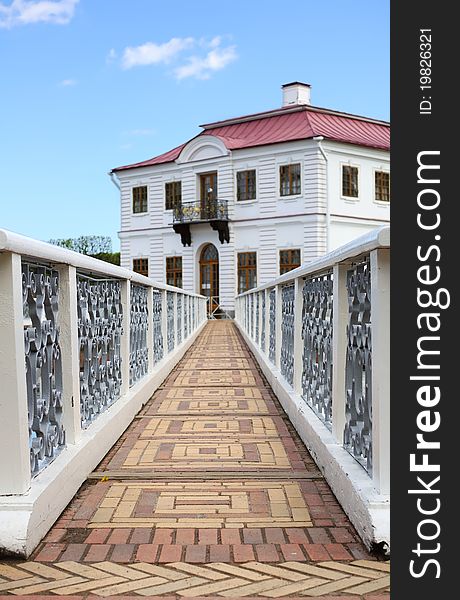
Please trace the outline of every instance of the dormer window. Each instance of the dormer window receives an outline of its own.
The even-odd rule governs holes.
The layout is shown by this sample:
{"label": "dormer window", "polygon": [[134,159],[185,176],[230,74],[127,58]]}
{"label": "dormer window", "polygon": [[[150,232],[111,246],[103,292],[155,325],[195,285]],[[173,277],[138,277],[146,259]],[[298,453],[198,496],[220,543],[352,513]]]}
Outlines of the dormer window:
{"label": "dormer window", "polygon": [[147,213],[147,186],[138,186],[132,188],[132,208],[134,214],[143,213]]}

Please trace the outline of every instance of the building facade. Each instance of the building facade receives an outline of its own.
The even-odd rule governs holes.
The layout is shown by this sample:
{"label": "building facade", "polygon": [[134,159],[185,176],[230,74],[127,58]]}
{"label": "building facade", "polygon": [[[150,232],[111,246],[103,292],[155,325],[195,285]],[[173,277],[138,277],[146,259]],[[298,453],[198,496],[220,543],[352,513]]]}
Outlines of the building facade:
{"label": "building facade", "polygon": [[372,229],[389,223],[390,200],[389,123],[312,106],[310,102],[310,85],[295,82],[283,86],[283,107],[274,110],[203,125],[203,131],[188,142],[164,154],[142,162],[113,169],[111,173],[121,189],[121,264],[166,283],[209,296],[211,309],[220,308],[233,315],[235,294],[266,282],[343,244]]}

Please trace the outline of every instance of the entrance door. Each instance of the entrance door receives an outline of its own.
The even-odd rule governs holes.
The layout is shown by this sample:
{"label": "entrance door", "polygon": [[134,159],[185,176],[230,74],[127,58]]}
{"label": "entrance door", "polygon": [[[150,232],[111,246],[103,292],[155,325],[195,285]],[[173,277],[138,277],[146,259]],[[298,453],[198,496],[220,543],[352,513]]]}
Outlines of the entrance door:
{"label": "entrance door", "polygon": [[219,257],[217,249],[213,244],[207,244],[202,250],[200,258],[200,293],[204,296],[208,298],[208,313],[212,313],[219,307]]}
{"label": "entrance door", "polygon": [[201,214],[201,219],[206,220],[213,218],[213,207],[215,213],[215,201],[217,198],[217,172],[212,172],[208,173],[200,174],[200,194]]}

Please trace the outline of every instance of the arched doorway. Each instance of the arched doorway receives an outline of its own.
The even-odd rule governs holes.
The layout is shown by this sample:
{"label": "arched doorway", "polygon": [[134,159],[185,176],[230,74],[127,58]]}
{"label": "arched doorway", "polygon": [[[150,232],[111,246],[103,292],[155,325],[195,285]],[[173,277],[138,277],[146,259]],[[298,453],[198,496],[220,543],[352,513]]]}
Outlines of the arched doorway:
{"label": "arched doorway", "polygon": [[200,257],[200,293],[204,296],[208,298],[208,313],[213,313],[219,307],[219,257],[217,248],[212,243],[208,244],[202,249]]}

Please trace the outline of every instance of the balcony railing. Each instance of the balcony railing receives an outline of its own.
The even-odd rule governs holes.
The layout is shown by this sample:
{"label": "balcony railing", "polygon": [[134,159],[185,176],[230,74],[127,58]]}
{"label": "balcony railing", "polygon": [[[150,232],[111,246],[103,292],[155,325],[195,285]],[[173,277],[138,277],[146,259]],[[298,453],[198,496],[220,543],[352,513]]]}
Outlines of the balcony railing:
{"label": "balcony railing", "polygon": [[211,200],[186,202],[176,206],[173,211],[173,219],[174,223],[206,222],[216,220],[224,221],[228,220],[228,200],[213,199]]}
{"label": "balcony railing", "polygon": [[228,201],[219,199],[211,199],[209,200],[198,200],[191,202],[182,203],[176,206],[173,211],[173,227],[175,232],[181,235],[181,241],[184,246],[191,246],[191,236],[190,225],[197,223],[209,223],[212,229],[217,231],[221,243],[229,242],[230,236],[228,221]]}

